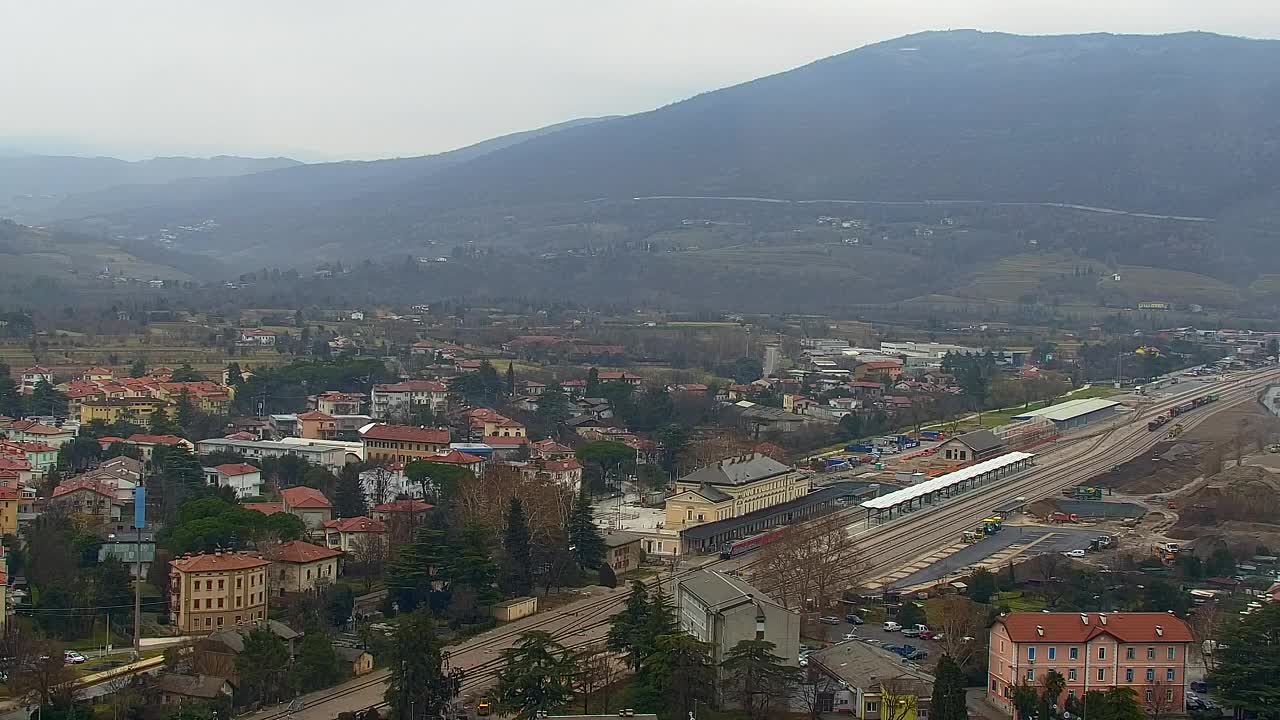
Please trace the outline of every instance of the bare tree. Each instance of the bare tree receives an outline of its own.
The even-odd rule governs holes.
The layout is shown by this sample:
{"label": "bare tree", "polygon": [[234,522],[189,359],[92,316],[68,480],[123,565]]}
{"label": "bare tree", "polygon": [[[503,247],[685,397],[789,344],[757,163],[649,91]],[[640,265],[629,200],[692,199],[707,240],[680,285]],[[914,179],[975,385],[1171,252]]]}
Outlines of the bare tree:
{"label": "bare tree", "polygon": [[1188,624],[1194,643],[1193,652],[1199,656],[1204,666],[1206,674],[1212,673],[1216,669],[1217,655],[1214,645],[1228,616],[1216,603],[1208,603],[1197,608],[1188,616]]}
{"label": "bare tree", "polygon": [[908,676],[898,676],[881,682],[880,707],[880,720],[906,720],[917,716],[918,695],[924,690],[921,682]]}
{"label": "bare tree", "polygon": [[974,656],[979,643],[974,638],[984,634],[979,632],[983,627],[985,619],[985,613],[980,606],[964,597],[952,595],[944,598],[941,609],[942,621],[937,630],[942,633],[942,639],[938,641],[943,654],[949,655],[963,668]]}
{"label": "bare tree", "polygon": [[787,527],[778,538],[764,547],[756,576],[761,589],[775,597],[786,607],[794,609],[824,610],[833,607],[847,589],[856,587],[864,578],[870,566],[862,556],[860,547],[848,530],[845,518],[837,514],[830,514],[810,523]]}
{"label": "bare tree", "polygon": [[384,464],[379,464],[362,473],[362,483],[366,485],[366,490],[371,506],[381,505],[391,499],[390,488],[393,476],[392,471]]}
{"label": "bare tree", "polygon": [[347,565],[347,573],[364,578],[366,592],[372,590],[373,581],[382,576],[385,565],[389,558],[389,552],[386,538],[374,533],[362,533],[368,537],[355,539],[350,554],[351,558]]}
{"label": "bare tree", "polygon": [[577,652],[576,667],[580,670],[575,678],[576,688],[583,700],[583,714],[589,714],[588,702],[591,696],[597,692],[601,693],[601,711],[605,711],[609,706],[609,694],[611,685],[618,679],[619,667],[613,654],[603,642],[586,646]]}
{"label": "bare tree", "polygon": [[3,665],[8,677],[7,684],[13,697],[31,699],[42,704],[48,704],[63,686],[75,677],[73,671],[64,661],[63,646],[15,623],[9,623],[2,640]]}
{"label": "bare tree", "polygon": [[1144,710],[1152,720],[1163,720],[1174,714],[1176,709],[1175,693],[1173,687],[1159,680],[1154,680],[1146,685],[1141,696]]}
{"label": "bare tree", "polygon": [[841,685],[833,680],[829,675],[810,666],[806,677],[797,690],[797,698],[811,720],[817,720],[823,712],[831,712],[830,703],[822,701],[829,696],[833,697],[835,692],[841,689]]}

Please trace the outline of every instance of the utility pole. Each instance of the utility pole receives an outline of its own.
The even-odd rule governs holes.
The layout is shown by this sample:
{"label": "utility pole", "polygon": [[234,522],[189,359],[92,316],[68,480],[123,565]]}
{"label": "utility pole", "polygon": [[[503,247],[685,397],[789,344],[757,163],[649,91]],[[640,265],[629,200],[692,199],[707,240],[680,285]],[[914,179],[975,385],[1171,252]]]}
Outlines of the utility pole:
{"label": "utility pole", "polygon": [[139,482],[134,491],[134,528],[136,533],[134,582],[133,635],[133,657],[135,661],[141,657],[141,621],[141,587],[143,579],[142,546],[142,535],[145,524],[145,511],[146,495],[145,486],[139,477]]}

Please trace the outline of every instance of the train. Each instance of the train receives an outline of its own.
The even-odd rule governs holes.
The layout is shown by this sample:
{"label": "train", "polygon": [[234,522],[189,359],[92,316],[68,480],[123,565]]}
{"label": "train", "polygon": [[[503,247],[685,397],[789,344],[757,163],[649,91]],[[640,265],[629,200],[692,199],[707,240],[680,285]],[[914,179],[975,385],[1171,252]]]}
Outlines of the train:
{"label": "train", "polygon": [[1148,422],[1148,431],[1154,431],[1170,422],[1173,418],[1216,401],[1219,397],[1215,394],[1209,394],[1189,400],[1174,406],[1166,413],[1159,415]]}
{"label": "train", "polygon": [[728,541],[723,544],[720,553],[721,559],[729,559],[763,546],[779,538],[785,531],[787,527],[780,527],[746,538],[734,541]]}

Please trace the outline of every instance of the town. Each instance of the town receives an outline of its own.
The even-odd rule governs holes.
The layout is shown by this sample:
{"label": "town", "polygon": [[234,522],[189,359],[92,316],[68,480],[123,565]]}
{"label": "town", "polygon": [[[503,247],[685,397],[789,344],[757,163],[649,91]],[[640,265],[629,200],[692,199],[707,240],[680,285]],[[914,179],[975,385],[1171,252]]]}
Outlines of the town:
{"label": "town", "polygon": [[4,539],[5,674],[10,714],[202,719],[245,714],[252,718],[450,717],[571,712],[669,717],[817,717],[836,712],[867,720],[1044,715],[1049,707],[1110,718],[1220,715],[1241,701],[1225,678],[1249,664],[1245,634],[1274,627],[1277,571],[1274,468],[1280,468],[1278,333],[1182,328],[1118,335],[1099,328],[1053,337],[1014,327],[956,328],[912,341],[871,324],[766,317],[629,321],[577,313],[477,321],[439,316],[426,306],[339,311],[321,319],[280,310],[242,314],[254,324],[172,334],[199,319],[171,315],[148,324],[167,344],[103,343],[91,351],[50,333],[4,348],[5,359],[28,358],[0,375],[0,532]]}

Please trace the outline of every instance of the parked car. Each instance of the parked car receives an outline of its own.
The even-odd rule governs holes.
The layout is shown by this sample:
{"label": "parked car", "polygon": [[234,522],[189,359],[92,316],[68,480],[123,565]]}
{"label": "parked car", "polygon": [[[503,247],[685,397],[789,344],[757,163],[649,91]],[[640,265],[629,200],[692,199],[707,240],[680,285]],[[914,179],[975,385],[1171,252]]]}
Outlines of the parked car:
{"label": "parked car", "polygon": [[846,641],[853,640],[857,639],[859,637],[855,631],[849,631],[843,635],[842,639]]}
{"label": "parked car", "polygon": [[913,661],[918,661],[926,659],[929,654],[926,650],[921,649],[917,649],[905,656],[905,659]]}
{"label": "parked car", "polygon": [[901,630],[902,637],[906,637],[915,638],[920,637],[920,631],[915,627],[911,627],[909,628],[905,628]]}
{"label": "parked car", "polygon": [[1208,684],[1204,681],[1192,681],[1190,684],[1190,688],[1193,692],[1203,694],[1208,692]]}
{"label": "parked car", "polygon": [[893,621],[887,621],[883,623],[882,630],[885,632],[897,632],[902,630],[902,626],[898,623]]}
{"label": "parked car", "polygon": [[833,625],[839,625],[840,621],[838,617],[834,616],[823,616],[818,619],[822,624]]}
{"label": "parked car", "polygon": [[82,653],[75,651],[69,650],[64,652],[64,662],[70,664],[80,664],[86,662],[86,658]]}
{"label": "parked car", "polygon": [[845,616],[845,620],[849,623],[855,625],[863,625],[865,621],[859,615],[850,613]]}
{"label": "parked car", "polygon": [[1084,549],[1073,549],[1075,550],[1066,551],[1062,553],[1065,557],[1076,558],[1081,558],[1085,557],[1086,553]]}
{"label": "parked car", "polygon": [[914,646],[907,644],[890,647],[889,649],[905,658],[918,650]]}
{"label": "parked car", "polygon": [[935,636],[932,630],[927,630],[920,633],[919,637],[924,640],[934,640]]}

